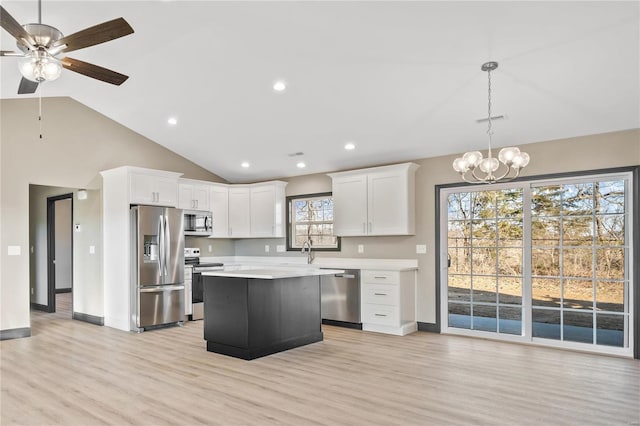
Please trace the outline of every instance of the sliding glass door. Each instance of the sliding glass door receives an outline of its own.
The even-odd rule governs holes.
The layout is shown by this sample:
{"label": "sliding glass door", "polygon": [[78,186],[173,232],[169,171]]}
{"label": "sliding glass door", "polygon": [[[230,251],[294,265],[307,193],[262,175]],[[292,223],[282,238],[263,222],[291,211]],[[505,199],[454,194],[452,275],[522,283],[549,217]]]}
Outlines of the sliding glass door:
{"label": "sliding glass door", "polygon": [[549,181],[446,189],[441,191],[441,236],[441,256],[443,260],[441,288],[441,321],[444,332],[540,343],[607,352],[631,354],[631,313],[630,222],[630,173]]}

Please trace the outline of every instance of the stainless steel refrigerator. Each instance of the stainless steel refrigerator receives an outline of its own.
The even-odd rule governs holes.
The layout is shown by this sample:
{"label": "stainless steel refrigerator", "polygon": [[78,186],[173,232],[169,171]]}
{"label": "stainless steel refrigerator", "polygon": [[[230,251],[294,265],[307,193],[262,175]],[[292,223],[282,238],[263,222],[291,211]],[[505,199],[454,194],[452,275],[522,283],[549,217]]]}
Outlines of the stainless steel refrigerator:
{"label": "stainless steel refrigerator", "polygon": [[176,323],[184,321],[185,292],[184,277],[184,216],[182,210],[173,208],[146,206],[131,206],[132,264],[131,330],[140,331],[162,325]]}

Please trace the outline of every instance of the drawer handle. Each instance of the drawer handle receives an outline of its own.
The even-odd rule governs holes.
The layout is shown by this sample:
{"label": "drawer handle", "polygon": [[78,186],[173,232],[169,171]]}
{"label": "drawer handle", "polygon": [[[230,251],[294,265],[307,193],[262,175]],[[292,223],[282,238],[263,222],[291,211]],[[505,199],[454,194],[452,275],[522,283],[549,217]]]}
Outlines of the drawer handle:
{"label": "drawer handle", "polygon": [[384,276],[374,276],[374,279],[385,279],[388,277]]}
{"label": "drawer handle", "polygon": [[374,295],[379,296],[385,296],[388,294],[384,293],[374,293]]}
{"label": "drawer handle", "polygon": [[384,314],[380,314],[376,313],[374,315],[378,317],[385,317],[388,315]]}

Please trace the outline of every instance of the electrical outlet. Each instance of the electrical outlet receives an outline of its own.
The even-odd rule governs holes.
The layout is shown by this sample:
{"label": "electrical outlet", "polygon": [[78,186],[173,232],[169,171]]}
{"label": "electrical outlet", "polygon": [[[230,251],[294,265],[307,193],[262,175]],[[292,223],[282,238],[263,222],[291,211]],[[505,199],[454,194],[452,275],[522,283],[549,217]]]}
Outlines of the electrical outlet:
{"label": "electrical outlet", "polygon": [[89,247],[89,253],[91,254],[95,254],[95,247],[96,246],[92,245],[90,246]]}
{"label": "electrical outlet", "polygon": [[276,251],[280,253],[282,253],[286,251],[286,249],[284,245],[277,245],[276,247]]}
{"label": "electrical outlet", "polygon": [[265,245],[265,253],[271,252],[270,251],[270,247],[269,245]]}
{"label": "electrical outlet", "polygon": [[427,249],[426,245],[421,244],[417,244],[419,245],[416,245],[416,254],[425,254],[427,253]]}
{"label": "electrical outlet", "polygon": [[359,254],[364,253],[364,245],[360,244],[357,246],[357,250]]}

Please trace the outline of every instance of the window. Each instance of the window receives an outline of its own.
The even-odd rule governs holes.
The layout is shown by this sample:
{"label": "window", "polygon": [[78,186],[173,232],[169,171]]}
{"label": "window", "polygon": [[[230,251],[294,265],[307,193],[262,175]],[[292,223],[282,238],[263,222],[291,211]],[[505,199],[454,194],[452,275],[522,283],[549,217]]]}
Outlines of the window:
{"label": "window", "polygon": [[631,252],[632,182],[630,173],[604,174],[486,186],[474,191],[466,187],[446,189],[441,192],[441,235],[448,236],[441,240],[441,259],[446,259],[446,273],[441,276],[441,320],[446,333],[486,336],[490,333],[498,338],[628,355],[632,349],[633,319],[633,269],[630,264]]}
{"label": "window", "polygon": [[287,250],[296,250],[301,249],[305,241],[310,240],[313,250],[328,251],[340,251],[340,238],[334,235],[333,230],[333,199],[331,193],[322,193],[318,194],[310,194],[293,196],[287,197],[287,222],[288,226],[287,239]]}

